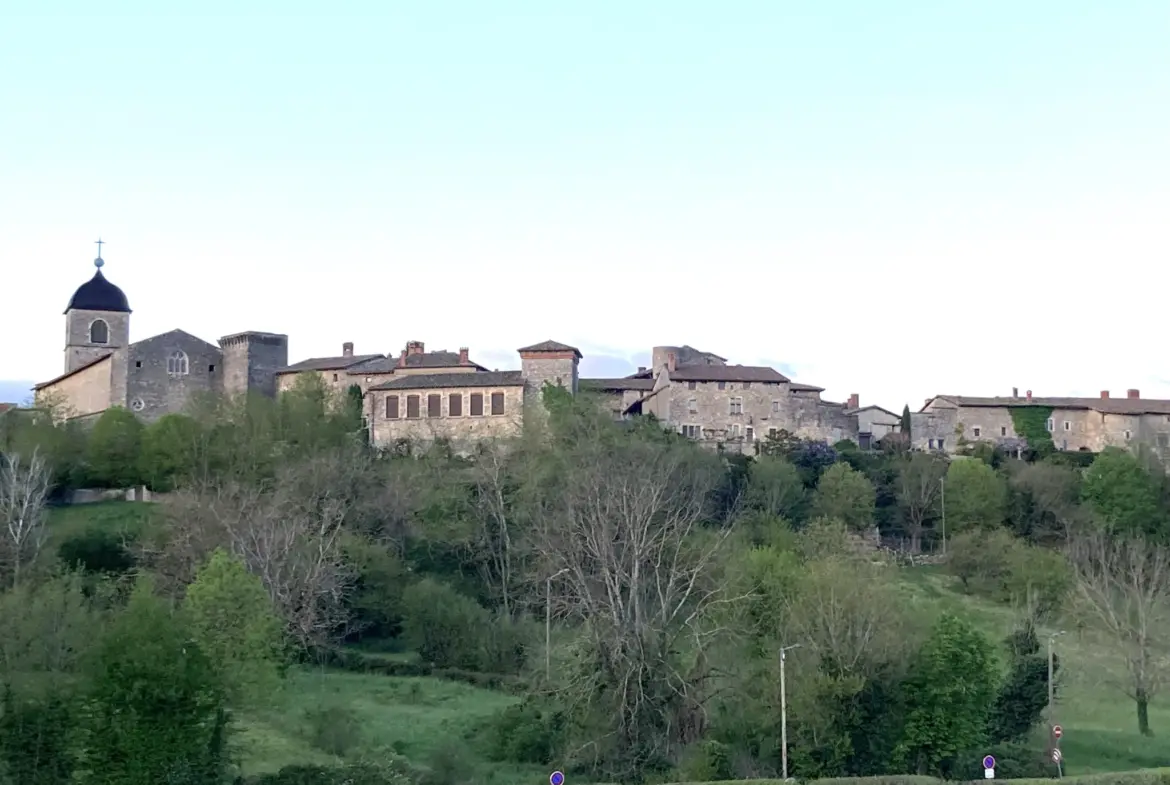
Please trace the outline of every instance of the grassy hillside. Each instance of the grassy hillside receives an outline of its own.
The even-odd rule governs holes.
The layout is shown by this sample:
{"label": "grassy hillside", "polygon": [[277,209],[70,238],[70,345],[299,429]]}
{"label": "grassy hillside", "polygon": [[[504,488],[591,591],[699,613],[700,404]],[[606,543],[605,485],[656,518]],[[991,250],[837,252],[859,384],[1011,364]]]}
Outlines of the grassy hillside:
{"label": "grassy hillside", "polygon": [[[242,718],[236,747],[248,773],[276,770],[291,763],[326,763],[340,759],[355,760],[389,749],[417,764],[466,771],[467,777],[490,783],[542,782],[548,773],[540,769],[487,763],[477,729],[518,698],[507,694],[432,678],[405,678],[337,672],[320,669],[295,669],[269,709]],[[1062,628],[1068,632],[1056,640],[1063,665],[1058,720],[1064,728],[1066,772],[1072,775],[1156,767],[1170,760],[1170,701],[1155,700],[1150,712],[1155,738],[1142,738],[1137,732],[1134,706],[1122,690],[1125,665],[1105,641],[1068,620]],[[962,594],[956,581],[936,567],[905,568],[902,574],[907,601],[927,615],[948,609],[973,621],[993,640],[1003,640],[1016,619],[1012,609]],[[134,535],[150,525],[152,505],[111,502],[53,510],[49,546],[90,527]]]}

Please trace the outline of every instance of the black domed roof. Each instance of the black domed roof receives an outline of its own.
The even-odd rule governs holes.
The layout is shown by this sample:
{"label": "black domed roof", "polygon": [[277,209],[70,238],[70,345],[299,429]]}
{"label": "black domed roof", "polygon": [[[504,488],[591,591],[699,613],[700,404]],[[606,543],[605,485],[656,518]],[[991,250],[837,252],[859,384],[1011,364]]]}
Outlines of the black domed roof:
{"label": "black domed roof", "polygon": [[131,313],[127,298],[120,288],[106,280],[99,268],[92,279],[80,286],[73,295],[66,310],[78,309],[87,310]]}

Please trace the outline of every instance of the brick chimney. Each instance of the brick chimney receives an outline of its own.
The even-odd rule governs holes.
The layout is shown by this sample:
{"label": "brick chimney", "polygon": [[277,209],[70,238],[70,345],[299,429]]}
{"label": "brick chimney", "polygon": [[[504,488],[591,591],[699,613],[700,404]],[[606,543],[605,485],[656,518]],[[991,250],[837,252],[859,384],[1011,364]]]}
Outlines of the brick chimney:
{"label": "brick chimney", "polygon": [[1108,390],[1102,390],[1100,393],[1100,398],[1103,399],[1109,399],[1110,397],[1110,391]]}
{"label": "brick chimney", "polygon": [[470,364],[469,355],[469,347],[461,347],[459,350],[459,365],[466,365]]}
{"label": "brick chimney", "polygon": [[669,372],[673,372],[676,370],[677,356],[675,352],[669,352],[667,355],[667,368]]}
{"label": "brick chimney", "polygon": [[344,342],[342,348],[342,357],[352,357],[354,353],[354,344],[351,342]]}
{"label": "brick chimney", "polygon": [[849,397],[848,402],[848,409],[859,409],[859,394],[855,393],[851,393]]}
{"label": "brick chimney", "polygon": [[1013,387],[1012,390],[1012,398],[1018,398],[1019,396],[1019,392],[1018,387]]}
{"label": "brick chimney", "polygon": [[1027,390],[1026,393],[1026,400],[1029,402],[1033,401],[1032,400],[1032,395],[1033,395],[1031,390]]}
{"label": "brick chimney", "polygon": [[419,355],[423,354],[425,350],[423,341],[410,341],[407,343],[406,350],[408,355]]}
{"label": "brick chimney", "polygon": [[407,363],[406,362],[408,354],[408,349],[404,348],[401,352],[396,367],[401,368],[406,367]]}
{"label": "brick chimney", "polygon": [[647,370],[645,366],[639,366],[638,369],[638,374],[643,373]]}
{"label": "brick chimney", "polygon": [[1138,389],[1134,389],[1130,388],[1132,389],[1127,390],[1127,398],[1132,399],[1140,399],[1140,392]]}

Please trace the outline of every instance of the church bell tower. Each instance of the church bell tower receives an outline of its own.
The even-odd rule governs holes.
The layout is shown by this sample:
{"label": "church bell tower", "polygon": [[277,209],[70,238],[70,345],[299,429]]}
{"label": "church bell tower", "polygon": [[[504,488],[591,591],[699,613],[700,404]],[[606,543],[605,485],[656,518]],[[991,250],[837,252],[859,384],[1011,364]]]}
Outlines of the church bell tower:
{"label": "church bell tower", "polygon": [[108,281],[103,275],[102,268],[105,264],[101,254],[102,241],[98,240],[98,257],[94,261],[95,275],[75,291],[64,313],[66,320],[66,332],[64,372],[69,373],[119,349],[125,348],[129,342],[129,319],[131,312],[127,298],[121,289]]}

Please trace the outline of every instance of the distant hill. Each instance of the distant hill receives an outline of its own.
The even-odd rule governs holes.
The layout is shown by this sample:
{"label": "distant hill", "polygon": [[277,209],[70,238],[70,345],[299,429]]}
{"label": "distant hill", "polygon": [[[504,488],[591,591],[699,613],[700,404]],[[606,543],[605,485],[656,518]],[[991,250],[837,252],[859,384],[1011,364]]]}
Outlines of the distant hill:
{"label": "distant hill", "polygon": [[30,381],[18,381],[0,380],[0,402],[9,403],[23,403],[31,399],[32,395],[31,389],[34,383]]}

